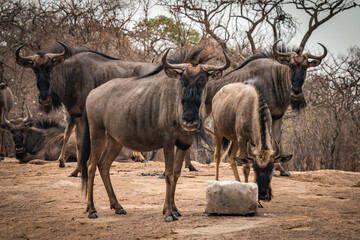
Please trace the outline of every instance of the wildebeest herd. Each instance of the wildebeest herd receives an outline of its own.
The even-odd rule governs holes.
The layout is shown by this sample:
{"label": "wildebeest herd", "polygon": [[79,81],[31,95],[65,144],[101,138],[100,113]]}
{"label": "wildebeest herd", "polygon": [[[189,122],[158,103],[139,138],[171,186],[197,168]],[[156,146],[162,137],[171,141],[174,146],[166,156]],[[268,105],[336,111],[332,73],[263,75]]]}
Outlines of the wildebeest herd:
{"label": "wildebeest herd", "polygon": [[28,107],[25,118],[9,120],[7,116],[14,102],[13,95],[4,80],[3,69],[1,68],[0,96],[1,112],[0,157],[5,156],[4,137],[4,129],[12,133],[15,146],[15,156],[22,164],[36,158],[59,161],[59,166],[64,167],[66,158],[77,158],[77,166],[70,176],[76,176],[81,173],[83,185],[87,193],[87,211],[90,218],[98,218],[93,199],[93,189],[96,167],[98,168],[110,201],[110,207],[118,214],[127,214],[116,198],[111,182],[109,171],[112,163],[124,146],[137,152],[164,149],[166,194],[163,212],[166,221],[175,221],[181,214],[175,204],[175,190],[185,156],[189,149],[197,132],[202,130],[205,119],[213,114],[214,128],[216,173],[215,178],[219,180],[220,147],[230,142],[229,159],[236,180],[241,181],[236,166],[243,163],[243,172],[247,183],[251,165],[255,171],[256,181],[259,188],[259,200],[270,201],[272,196],[270,183],[275,167],[284,175],[289,175],[278,163],[289,161],[293,155],[282,154],[281,145],[281,130],[282,118],[289,106],[298,111],[307,106],[302,91],[302,87],[306,77],[307,68],[317,66],[327,54],[327,49],[322,45],[324,52],[321,56],[303,53],[302,49],[286,52],[278,52],[277,47],[278,41],[273,44],[272,52],[255,54],[244,61],[238,68],[223,74],[230,67],[230,60],[227,54],[223,52],[225,63],[209,64],[217,56],[213,48],[198,47],[177,50],[171,57],[168,49],[159,64],[123,61],[83,47],[73,49],[66,44],[59,42],[51,51],[38,53],[31,56],[21,56],[20,52],[24,45],[20,46],[15,53],[16,61],[20,66],[32,69],[35,74],[39,92],[38,101],[44,111],[49,112],[63,105],[70,116],[66,128],[55,121],[47,119],[34,120]]}

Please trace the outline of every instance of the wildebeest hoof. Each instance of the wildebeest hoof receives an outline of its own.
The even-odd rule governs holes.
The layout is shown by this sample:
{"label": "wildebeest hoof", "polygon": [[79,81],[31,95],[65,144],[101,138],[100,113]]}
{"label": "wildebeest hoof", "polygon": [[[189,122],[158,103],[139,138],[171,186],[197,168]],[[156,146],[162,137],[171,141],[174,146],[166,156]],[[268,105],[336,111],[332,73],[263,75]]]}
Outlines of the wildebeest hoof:
{"label": "wildebeest hoof", "polygon": [[281,172],[280,176],[290,176],[290,173],[286,171],[285,172]]}
{"label": "wildebeest hoof", "polygon": [[172,222],[178,220],[178,218],[176,216],[172,215],[168,216],[167,216],[165,220],[167,222]]}
{"label": "wildebeest hoof", "polygon": [[65,164],[64,163],[60,161],[59,166],[60,168],[64,168],[65,166]]}
{"label": "wildebeest hoof", "polygon": [[274,177],[278,177],[280,176],[276,173],[274,173],[273,175]]}
{"label": "wildebeest hoof", "polygon": [[4,160],[4,156],[0,156],[0,161],[3,161]]}
{"label": "wildebeest hoof", "polygon": [[78,177],[76,173],[76,175],[72,174],[69,174],[71,175],[68,175],[68,177]]}
{"label": "wildebeest hoof", "polygon": [[258,204],[258,208],[264,208],[264,207],[259,201]]}
{"label": "wildebeest hoof", "polygon": [[123,215],[126,215],[128,213],[122,208],[119,209],[114,212],[117,214]]}
{"label": "wildebeest hoof", "polygon": [[181,217],[182,215],[180,212],[176,211],[174,211],[174,215],[177,217]]}
{"label": "wildebeest hoof", "polygon": [[163,179],[165,179],[165,174],[161,174],[161,176],[160,174],[158,178]]}
{"label": "wildebeest hoof", "polygon": [[88,218],[95,219],[93,218],[98,218],[98,215],[96,211],[92,213],[90,214],[89,214]]}
{"label": "wildebeest hoof", "polygon": [[190,165],[189,167],[188,165],[189,171],[196,171],[197,173],[198,169],[197,170],[194,166]]}

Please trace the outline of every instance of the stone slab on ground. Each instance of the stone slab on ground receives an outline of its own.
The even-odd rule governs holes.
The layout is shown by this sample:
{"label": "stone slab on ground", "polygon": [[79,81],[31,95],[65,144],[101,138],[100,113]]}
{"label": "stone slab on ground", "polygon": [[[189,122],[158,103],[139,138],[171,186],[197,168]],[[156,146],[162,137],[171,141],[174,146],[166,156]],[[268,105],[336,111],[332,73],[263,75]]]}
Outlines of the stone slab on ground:
{"label": "stone slab on ground", "polygon": [[258,187],[256,183],[243,183],[235,181],[209,181],[206,190],[206,201],[205,212],[208,214],[221,214],[240,215],[244,215],[253,214],[257,212],[258,208]]}

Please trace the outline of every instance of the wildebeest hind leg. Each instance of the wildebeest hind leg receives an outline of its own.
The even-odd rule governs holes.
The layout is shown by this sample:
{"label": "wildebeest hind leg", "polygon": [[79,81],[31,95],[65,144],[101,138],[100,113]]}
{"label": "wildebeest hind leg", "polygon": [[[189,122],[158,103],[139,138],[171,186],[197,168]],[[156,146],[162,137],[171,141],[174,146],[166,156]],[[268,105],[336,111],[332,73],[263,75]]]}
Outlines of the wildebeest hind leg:
{"label": "wildebeest hind leg", "polygon": [[82,119],[83,118],[76,118],[75,121],[76,128],[75,129],[76,144],[77,156],[77,166],[75,170],[68,176],[71,177],[76,177],[81,170],[81,166],[80,162],[81,156],[82,138],[84,130],[84,123]]}
{"label": "wildebeest hind leg", "polygon": [[112,163],[121,150],[123,146],[119,144],[115,139],[108,135],[108,137],[107,144],[98,164],[99,171],[102,179],[110,201],[110,207],[111,209],[115,209],[115,213],[120,214],[126,214],[126,212],[123,208],[119,203],[115,195],[111,182],[109,172]]}
{"label": "wildebeest hind leg", "polygon": [[214,160],[216,165],[215,174],[215,180],[219,181],[219,169],[220,161],[221,149],[221,145],[223,137],[217,130],[217,129],[214,125],[215,139],[215,143]]}
{"label": "wildebeest hind leg", "polygon": [[65,162],[64,157],[65,153],[66,145],[71,135],[73,129],[75,125],[73,121],[70,120],[67,125],[65,130],[63,143],[62,146],[60,154],[58,158],[59,163],[59,167],[61,167],[61,168],[65,167]]}
{"label": "wildebeest hind leg", "polygon": [[239,148],[238,145],[238,143],[234,142],[232,142],[229,151],[229,159],[233,172],[235,179],[240,182],[240,179],[237,167],[237,161],[233,158],[235,158]]}
{"label": "wildebeest hind leg", "polygon": [[87,195],[87,206],[86,210],[89,214],[88,217],[91,218],[97,218],[98,216],[94,206],[93,197],[93,188],[96,169],[105,143],[105,133],[103,129],[99,130],[91,129],[92,130],[91,135],[91,154],[89,160],[87,164],[88,168],[88,174]]}

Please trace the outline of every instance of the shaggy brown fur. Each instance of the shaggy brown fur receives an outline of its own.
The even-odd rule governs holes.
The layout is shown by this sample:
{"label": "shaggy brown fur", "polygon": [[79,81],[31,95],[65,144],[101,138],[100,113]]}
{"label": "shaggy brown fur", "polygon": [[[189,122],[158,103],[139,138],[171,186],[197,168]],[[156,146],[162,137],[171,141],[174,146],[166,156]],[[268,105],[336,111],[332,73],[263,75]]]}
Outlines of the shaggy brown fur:
{"label": "shaggy brown fur", "polygon": [[[127,214],[117,200],[111,185],[109,173],[110,166],[123,146],[138,151],[149,151],[163,148],[165,161],[166,196],[163,211],[166,221],[174,221],[181,215],[176,207],[174,198],[177,181],[181,172],[181,167],[187,150],[192,144],[195,130],[199,128],[201,124],[199,116],[199,110],[202,92],[210,76],[221,76],[222,71],[230,65],[229,58],[224,66],[218,67],[202,64],[198,64],[200,60],[208,58],[209,54],[196,49],[194,53],[183,54],[181,59],[175,59],[179,64],[169,65],[166,58],[167,54],[163,57],[164,71],[156,72],[144,78],[138,79],[114,79],[92,91],[89,95],[86,102],[86,108],[88,120],[89,134],[84,137],[83,157],[82,161],[84,182],[87,186],[88,199],[87,210],[91,218],[98,217],[93,202],[93,188],[96,166],[98,167],[110,200],[110,205],[117,214]],[[91,143],[91,155],[88,164],[89,147]],[[87,130],[87,123],[84,128]]]}

